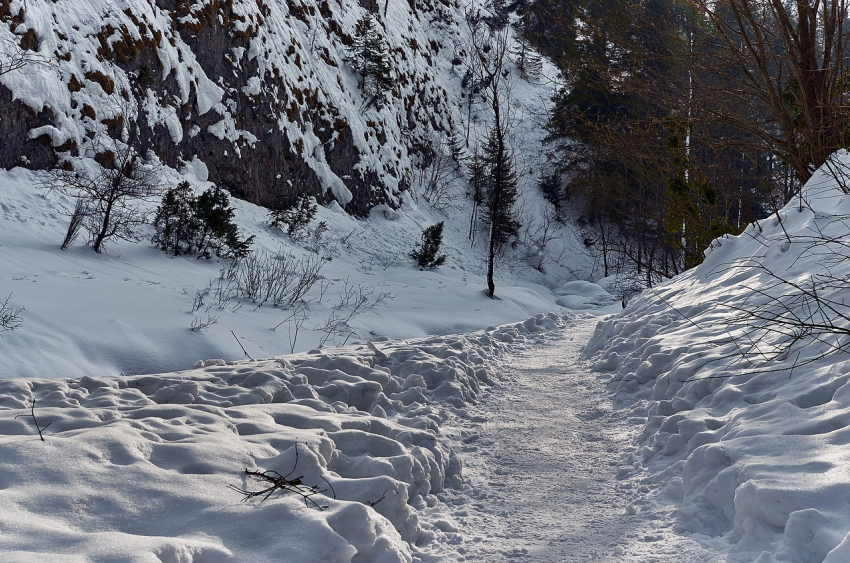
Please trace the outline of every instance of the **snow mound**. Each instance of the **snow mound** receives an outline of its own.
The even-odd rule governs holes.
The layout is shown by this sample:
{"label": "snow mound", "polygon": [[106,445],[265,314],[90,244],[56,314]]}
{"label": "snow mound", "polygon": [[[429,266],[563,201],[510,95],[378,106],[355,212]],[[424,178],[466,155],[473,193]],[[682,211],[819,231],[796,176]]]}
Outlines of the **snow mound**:
{"label": "snow mound", "polygon": [[[781,562],[811,563],[847,561],[850,542],[850,516],[845,505],[850,493],[850,362],[844,342],[846,283],[836,283],[850,275],[846,246],[850,200],[833,172],[847,169],[850,159],[843,150],[808,182],[801,195],[776,214],[749,226],[742,235],[715,240],[703,265],[636,298],[625,312],[600,324],[584,355],[595,360],[595,370],[609,374],[619,394],[648,416],[641,439],[642,458],[635,461],[634,478],[657,484],[663,493],[654,497],[637,493],[634,506],[668,502],[677,507],[680,530],[712,542],[728,542],[729,562]],[[819,323],[831,318],[837,331],[797,330],[793,323],[807,319]],[[831,311],[804,294],[813,282],[820,302],[837,304]]]}
{"label": "snow mound", "polygon": [[617,300],[599,285],[587,281],[575,280],[563,284],[552,292],[557,297],[555,300],[557,304],[570,309],[577,310],[597,309],[604,306],[610,305]]}
{"label": "snow mound", "polygon": [[[190,562],[257,561],[410,563],[417,545],[427,545],[441,531],[429,522],[439,493],[461,483],[461,464],[439,432],[439,424],[476,399],[482,385],[490,380],[490,360],[548,330],[564,325],[569,318],[542,314],[523,322],[473,334],[345,348],[255,361],[202,360],[190,371],[149,376],[82,378],[67,380],[14,379],[0,380],[0,485],[5,495],[0,524],[5,531],[0,541],[4,561],[91,561],[98,560]],[[326,510],[307,507],[296,495],[273,494],[264,502],[240,502],[242,496],[228,486],[258,491],[260,484],[245,477],[245,468],[285,475],[324,492],[311,497]],[[36,434],[34,418],[44,431],[44,442]]]}

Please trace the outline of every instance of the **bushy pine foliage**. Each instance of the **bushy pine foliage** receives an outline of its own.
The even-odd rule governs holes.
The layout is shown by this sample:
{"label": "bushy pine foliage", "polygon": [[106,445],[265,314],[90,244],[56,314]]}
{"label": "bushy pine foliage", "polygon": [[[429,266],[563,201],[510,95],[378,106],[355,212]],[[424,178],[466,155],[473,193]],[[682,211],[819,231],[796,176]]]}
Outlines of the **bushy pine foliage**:
{"label": "bushy pine foliage", "polygon": [[564,209],[563,202],[568,199],[568,195],[560,175],[556,172],[549,172],[541,175],[537,182],[537,185],[541,192],[545,200],[552,204],[555,210],[555,218],[560,222],[564,222]]}
{"label": "bushy pine foliage", "polygon": [[183,254],[197,254],[208,259],[214,254],[220,257],[240,257],[246,254],[254,237],[243,240],[239,238],[238,227],[233,221],[235,211],[230,207],[228,194],[218,185],[208,189],[199,196],[195,196],[189,183],[184,181],[174,188],[166,192],[158,209],[154,222],[156,231],[151,241],[159,248],[175,256]]}
{"label": "bushy pine foliage", "polygon": [[495,127],[484,145],[482,157],[485,173],[483,184],[485,202],[483,217],[484,221],[490,226],[491,232],[497,251],[517,236],[521,226],[515,215],[514,206],[518,197],[518,179],[515,169],[513,156],[503,141],[500,143]]}
{"label": "bushy pine foliage", "polygon": [[349,50],[347,61],[359,76],[359,81],[358,85],[362,90],[366,99],[365,108],[374,106],[380,110],[385,102],[385,94],[391,90],[394,84],[389,56],[389,49],[376,22],[371,14],[367,14],[358,21],[355,28],[355,34],[353,43]]}
{"label": "bushy pine foliage", "polygon": [[189,183],[184,181],[174,188],[167,191],[163,197],[154,220],[156,232],[151,241],[159,248],[175,256],[183,254],[193,254],[195,233],[199,230],[199,223],[194,213],[194,206],[196,199]]}
{"label": "bushy pine foliage", "polygon": [[445,263],[447,255],[439,255],[439,251],[442,244],[444,221],[423,229],[421,242],[411,253],[411,257],[415,259],[419,267],[423,269],[433,269]]}
{"label": "bushy pine foliage", "polygon": [[286,233],[294,240],[301,239],[308,225],[315,217],[318,207],[313,198],[305,192],[298,196],[297,202],[295,206],[285,209],[269,210],[269,226],[282,229],[286,227]]}

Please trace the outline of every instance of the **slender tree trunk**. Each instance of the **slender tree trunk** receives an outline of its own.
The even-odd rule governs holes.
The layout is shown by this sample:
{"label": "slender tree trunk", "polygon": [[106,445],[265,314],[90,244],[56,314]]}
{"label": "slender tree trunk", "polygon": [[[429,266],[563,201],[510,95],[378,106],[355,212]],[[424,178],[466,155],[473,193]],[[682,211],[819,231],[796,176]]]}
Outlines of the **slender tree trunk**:
{"label": "slender tree trunk", "polygon": [[114,202],[110,199],[107,204],[103,217],[101,228],[95,239],[93,246],[94,251],[99,254],[101,253],[103,241],[107,238],[109,229],[111,213]]}
{"label": "slender tree trunk", "polygon": [[493,186],[490,203],[490,219],[491,223],[488,262],[488,273],[487,278],[488,290],[487,295],[492,299],[495,295],[494,272],[495,257],[497,248],[497,242],[501,234],[501,227],[497,215],[501,207],[501,200],[504,177],[503,163],[504,157],[504,137],[501,125],[500,111],[497,82],[495,82],[492,106],[493,107],[496,139],[496,164],[493,176]]}

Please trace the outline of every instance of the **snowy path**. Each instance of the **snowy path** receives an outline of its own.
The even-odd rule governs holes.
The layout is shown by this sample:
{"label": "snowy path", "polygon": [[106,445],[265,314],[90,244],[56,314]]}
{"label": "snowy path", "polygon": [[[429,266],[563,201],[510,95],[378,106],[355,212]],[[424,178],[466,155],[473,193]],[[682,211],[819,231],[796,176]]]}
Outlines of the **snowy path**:
{"label": "snowy path", "polygon": [[459,525],[459,561],[554,563],[604,561],[674,563],[721,560],[720,554],[706,552],[694,541],[674,534],[669,512],[651,507],[639,499],[655,487],[650,483],[643,485],[626,464],[634,435],[641,425],[627,419],[628,413],[613,409],[605,385],[578,360],[578,355],[589,338],[598,318],[577,318],[574,326],[549,333],[545,340],[504,361],[499,386],[493,388],[455,429],[467,486],[462,494],[447,500],[455,505],[454,515]]}

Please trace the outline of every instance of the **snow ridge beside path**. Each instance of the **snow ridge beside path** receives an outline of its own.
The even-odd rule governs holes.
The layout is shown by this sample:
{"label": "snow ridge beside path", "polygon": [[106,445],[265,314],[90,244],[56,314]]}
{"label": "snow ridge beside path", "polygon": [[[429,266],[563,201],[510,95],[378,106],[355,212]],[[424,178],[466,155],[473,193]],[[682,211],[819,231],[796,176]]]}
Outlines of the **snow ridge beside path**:
{"label": "snow ridge beside path", "polygon": [[[818,283],[817,295],[845,315],[850,271],[846,242],[850,226],[850,197],[841,176],[850,166],[850,155],[841,150],[784,209],[750,226],[739,236],[715,240],[702,265],[639,296],[624,312],[601,322],[585,352],[625,406],[650,415],[637,442],[634,473],[661,486],[650,494],[637,494],[631,510],[666,510],[676,515],[678,531],[728,554],[728,563],[846,563],[850,558],[850,369],[844,334],[802,334],[790,349],[781,349],[794,338],[778,322],[761,323],[754,311],[787,311],[786,319],[820,319],[816,305],[801,299],[800,289]],[[844,328],[844,320],[826,310],[825,315]]]}
{"label": "snow ridge beside path", "polygon": [[[257,361],[200,360],[194,370],[169,374],[64,380],[14,379],[0,381],[0,549],[5,563],[51,560],[57,562],[121,561],[143,563],[213,563],[230,561],[411,563],[428,547],[452,540],[439,501],[450,487],[461,486],[461,464],[439,426],[452,416],[464,416],[467,406],[475,402],[482,384],[491,381],[491,361],[540,333],[562,326],[570,317],[543,313],[524,322],[470,334],[336,349]],[[258,484],[243,479],[245,468],[299,476],[305,485],[327,490],[318,500],[327,510],[308,509],[295,495],[273,495],[266,503],[244,502],[227,485],[258,489]],[[30,415],[33,411],[46,438],[40,442]]]}

